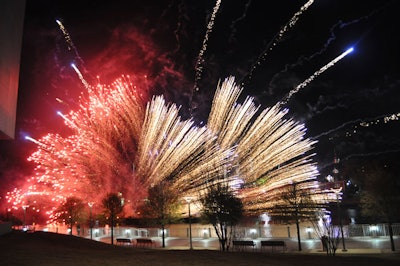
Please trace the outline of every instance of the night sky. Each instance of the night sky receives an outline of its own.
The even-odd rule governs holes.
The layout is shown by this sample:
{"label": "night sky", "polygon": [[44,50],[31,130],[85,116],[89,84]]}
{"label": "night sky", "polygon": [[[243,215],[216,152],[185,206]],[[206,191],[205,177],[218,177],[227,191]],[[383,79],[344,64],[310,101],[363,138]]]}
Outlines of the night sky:
{"label": "night sky", "polygon": [[[400,1],[358,0],[351,1],[339,0],[315,1],[299,18],[296,24],[286,32],[276,45],[264,56],[279,31],[307,1],[282,0],[276,1],[222,1],[209,34],[206,49],[202,46],[215,1],[105,1],[58,1],[28,0],[26,6],[16,132],[16,140],[1,140],[0,184],[3,190],[17,184],[24,175],[29,175],[33,167],[25,159],[36,149],[34,144],[23,139],[27,134],[37,139],[50,132],[66,135],[70,133],[56,112],[70,110],[84,88],[70,64],[76,63],[89,83],[96,82],[97,76],[106,84],[123,75],[147,76],[147,89],[156,94],[164,94],[168,100],[182,106],[182,118],[190,117],[189,98],[193,91],[192,116],[199,124],[207,118],[209,108],[218,80],[233,75],[244,87],[243,96],[252,95],[263,108],[273,105],[316,71],[351,47],[355,50],[316,78],[292,97],[285,106],[290,109],[288,115],[305,124],[308,129],[307,137],[319,140],[314,149],[322,173],[330,170],[334,154],[344,161],[385,157],[398,159],[400,150],[400,121],[391,119],[400,117],[400,45],[397,30]],[[201,49],[205,52],[202,57],[200,78],[196,81],[196,64]],[[55,19],[62,21],[70,37],[69,43]],[[392,117],[384,124],[384,117]],[[195,84],[200,88],[194,92]],[[63,99],[62,104],[55,99]]]}

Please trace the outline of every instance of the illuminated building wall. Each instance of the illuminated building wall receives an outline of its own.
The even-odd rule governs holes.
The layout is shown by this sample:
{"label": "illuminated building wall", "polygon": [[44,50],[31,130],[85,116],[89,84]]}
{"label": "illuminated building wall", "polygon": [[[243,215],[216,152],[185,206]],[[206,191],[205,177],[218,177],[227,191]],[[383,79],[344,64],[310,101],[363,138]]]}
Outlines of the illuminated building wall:
{"label": "illuminated building wall", "polygon": [[0,139],[13,139],[15,136],[15,128],[18,90],[21,52],[23,29],[23,25],[26,0],[1,0],[0,5]]}

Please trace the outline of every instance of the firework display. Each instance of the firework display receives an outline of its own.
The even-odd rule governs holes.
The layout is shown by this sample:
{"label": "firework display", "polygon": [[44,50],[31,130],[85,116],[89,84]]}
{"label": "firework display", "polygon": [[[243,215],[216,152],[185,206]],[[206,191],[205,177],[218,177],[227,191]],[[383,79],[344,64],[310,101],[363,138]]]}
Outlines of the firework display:
{"label": "firework display", "polygon": [[[15,200],[14,206],[18,207],[20,203],[30,201],[30,195],[47,195],[51,203],[46,210],[52,219],[52,212],[65,198],[73,195],[80,198],[98,202],[108,193],[117,191],[122,194],[125,203],[131,207],[127,211],[131,216],[133,211],[146,196],[147,188],[166,180],[170,181],[173,188],[183,194],[195,194],[207,186],[216,182],[229,182],[243,201],[246,212],[261,214],[275,202],[270,200],[284,186],[291,183],[315,179],[318,174],[317,169],[310,153],[315,142],[304,138],[306,127],[290,119],[285,118],[288,110],[281,110],[277,105],[259,112],[252,98],[248,97],[242,104],[237,102],[242,90],[235,82],[233,77],[226,78],[218,87],[213,102],[207,125],[202,127],[195,126],[191,120],[183,121],[178,114],[179,108],[174,104],[168,104],[162,96],[155,96],[144,106],[147,96],[129,82],[128,76],[115,81],[111,86],[98,85],[90,87],[82,95],[79,109],[66,115],[60,114],[74,134],[66,138],[56,134],[50,134],[38,140],[28,138],[38,145],[38,149],[28,158],[36,164],[35,174],[25,192],[14,192],[8,195],[9,201]],[[19,193],[17,201],[14,196]],[[316,183],[312,184],[317,191]]]}
{"label": "firework display", "polygon": [[[341,200],[335,194],[324,189],[317,180],[319,173],[315,159],[314,146],[320,143],[322,137],[351,125],[355,125],[345,136],[355,134],[357,130],[383,122],[398,121],[399,112],[369,119],[356,119],[308,139],[305,118],[298,122],[285,107],[296,93],[305,88],[318,77],[352,52],[353,48],[348,49],[313,73],[304,81],[279,91],[284,95],[265,108],[258,97],[242,97],[246,89],[253,90],[252,83],[256,70],[264,71],[263,64],[270,52],[283,42],[290,31],[313,4],[313,0],[307,1],[279,30],[261,50],[261,54],[246,62],[249,72],[237,71],[242,79],[236,82],[236,77],[230,76],[219,81],[209,95],[201,80],[214,76],[206,72],[206,49],[213,44],[209,40],[223,22],[217,16],[224,8],[222,1],[216,0],[208,15],[205,34],[197,58],[193,62],[193,80],[187,82],[182,66],[178,69],[168,64],[171,54],[155,53],[152,46],[145,41],[141,44],[136,32],[123,28],[115,34],[119,43],[135,41],[138,57],[130,58],[124,50],[103,67],[120,69],[118,58],[126,56],[132,62],[150,51],[154,53],[142,59],[152,66],[154,58],[160,59],[154,73],[143,67],[129,69],[136,74],[124,75],[109,84],[109,76],[103,75],[106,84],[101,83],[99,75],[95,80],[86,68],[68,31],[60,20],[56,20],[69,53],[66,60],[73,57],[69,66],[81,92],[79,99],[56,97],[57,102],[62,103],[63,111],[56,112],[67,128],[61,133],[50,133],[41,137],[26,136],[28,140],[36,145],[36,150],[27,159],[35,165],[34,172],[26,181],[7,193],[6,198],[9,210],[21,210],[24,205],[48,218],[48,223],[56,219],[55,211],[70,195],[90,202],[95,212],[100,210],[102,199],[109,193],[119,193],[123,199],[125,216],[139,216],[137,210],[146,197],[149,188],[165,181],[182,196],[200,197],[208,187],[220,182],[229,184],[235,194],[243,201],[245,214],[262,215],[275,205],[283,204],[282,193],[290,185],[299,184],[298,189],[307,191],[315,202],[321,206],[326,203]],[[192,110],[204,103],[209,112],[204,123],[198,124]],[[308,57],[302,56],[293,66],[299,66],[325,51],[331,40],[331,36],[322,50]],[[96,63],[100,65],[110,56],[108,51]],[[185,84],[186,88],[175,88],[169,84]],[[180,20],[174,33],[178,42]],[[124,34],[129,35],[128,41],[123,38]],[[169,73],[174,73],[173,77],[165,77]],[[227,68],[226,73],[231,73],[233,69]],[[342,27],[355,23],[343,23]],[[165,82],[168,78],[176,83]],[[289,69],[286,65],[282,75]],[[182,98],[174,99],[179,93]],[[164,81],[158,83],[152,79]],[[147,73],[152,78],[147,80]]]}

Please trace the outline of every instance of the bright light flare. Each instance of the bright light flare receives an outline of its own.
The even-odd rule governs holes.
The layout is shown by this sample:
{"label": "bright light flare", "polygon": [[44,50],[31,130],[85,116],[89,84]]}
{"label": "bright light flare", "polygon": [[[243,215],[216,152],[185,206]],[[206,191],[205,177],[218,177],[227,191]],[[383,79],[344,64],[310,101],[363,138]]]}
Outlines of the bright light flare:
{"label": "bright light flare", "polygon": [[89,88],[89,84],[88,83],[84,78],[82,74],[78,68],[74,63],[71,63],[71,66],[77,74],[82,83],[85,87],[87,89]]}
{"label": "bright light flare", "polygon": [[347,56],[346,55],[353,52],[354,51],[354,47],[352,47],[348,48],[345,52],[345,55],[343,56]]}
{"label": "bright light flare", "polygon": [[29,136],[25,136],[25,139],[30,141],[39,145],[43,144],[42,143],[35,139]]}

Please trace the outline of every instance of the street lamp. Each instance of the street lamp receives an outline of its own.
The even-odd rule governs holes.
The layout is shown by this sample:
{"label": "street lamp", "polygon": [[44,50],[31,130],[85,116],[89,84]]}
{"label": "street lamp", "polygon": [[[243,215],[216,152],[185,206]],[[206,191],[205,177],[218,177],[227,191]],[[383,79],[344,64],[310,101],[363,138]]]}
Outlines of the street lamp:
{"label": "street lamp", "polygon": [[89,221],[90,225],[89,223],[90,227],[90,239],[92,240],[93,235],[92,233],[93,229],[92,214],[92,208],[94,204],[93,202],[88,202],[88,206],[90,207],[90,212]]}
{"label": "street lamp", "polygon": [[193,199],[193,197],[186,197],[184,198],[185,200],[188,204],[189,221],[189,234],[190,250],[194,249],[193,248],[192,243],[192,236],[191,219],[191,211],[190,204]]}
{"label": "street lamp", "polygon": [[311,237],[312,239],[311,234],[313,230],[311,227],[307,227],[306,229],[307,235],[308,233],[308,238],[311,239]]}
{"label": "street lamp", "polygon": [[28,205],[23,205],[22,207],[24,212],[23,225],[23,230],[26,230],[26,209],[30,206]]}
{"label": "street lamp", "polygon": [[336,195],[337,203],[337,207],[339,223],[341,232],[342,242],[343,247],[342,251],[347,251],[346,246],[345,248],[345,243],[343,229],[342,219],[341,215],[341,211],[339,199],[339,195],[342,189],[342,187],[336,189],[331,188],[331,189]]}

